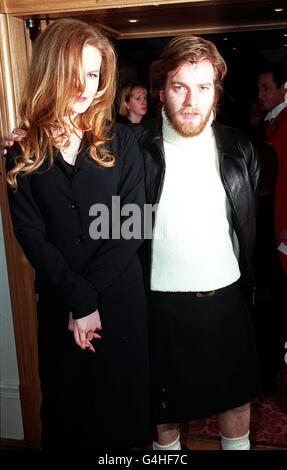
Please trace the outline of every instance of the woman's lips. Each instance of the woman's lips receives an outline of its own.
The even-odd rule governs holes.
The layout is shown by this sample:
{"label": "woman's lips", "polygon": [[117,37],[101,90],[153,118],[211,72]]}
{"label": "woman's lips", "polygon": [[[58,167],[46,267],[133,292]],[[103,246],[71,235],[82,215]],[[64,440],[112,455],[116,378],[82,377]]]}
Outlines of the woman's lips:
{"label": "woman's lips", "polygon": [[78,98],[78,100],[79,102],[83,102],[87,100],[87,97],[82,97]]}

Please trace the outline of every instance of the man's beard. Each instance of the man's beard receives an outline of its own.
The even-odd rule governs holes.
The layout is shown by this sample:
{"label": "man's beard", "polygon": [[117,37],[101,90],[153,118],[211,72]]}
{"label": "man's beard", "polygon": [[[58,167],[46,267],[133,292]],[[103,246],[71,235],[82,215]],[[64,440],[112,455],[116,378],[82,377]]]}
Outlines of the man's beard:
{"label": "man's beard", "polygon": [[[198,136],[204,129],[209,120],[210,116],[213,111],[214,107],[214,102],[204,116],[197,108],[193,108],[192,111],[190,107],[183,108],[176,112],[177,113],[172,113],[167,103],[164,103],[164,110],[168,120],[170,124],[174,129],[177,133],[186,138],[191,137]],[[201,118],[200,122],[196,124],[193,122],[188,121],[186,122],[182,122],[179,117],[184,114],[193,112],[199,114]]]}

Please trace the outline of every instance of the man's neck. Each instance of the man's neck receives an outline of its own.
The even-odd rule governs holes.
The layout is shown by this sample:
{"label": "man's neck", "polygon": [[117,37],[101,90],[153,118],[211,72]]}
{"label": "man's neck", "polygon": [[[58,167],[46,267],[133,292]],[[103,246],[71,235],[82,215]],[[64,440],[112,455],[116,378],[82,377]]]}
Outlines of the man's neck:
{"label": "man's neck", "polygon": [[162,108],[163,130],[163,135],[164,141],[180,146],[185,146],[191,144],[192,142],[201,140],[212,134],[211,127],[214,117],[212,112],[206,125],[203,130],[199,135],[191,137],[184,137],[179,134],[173,127],[170,123],[165,112]]}

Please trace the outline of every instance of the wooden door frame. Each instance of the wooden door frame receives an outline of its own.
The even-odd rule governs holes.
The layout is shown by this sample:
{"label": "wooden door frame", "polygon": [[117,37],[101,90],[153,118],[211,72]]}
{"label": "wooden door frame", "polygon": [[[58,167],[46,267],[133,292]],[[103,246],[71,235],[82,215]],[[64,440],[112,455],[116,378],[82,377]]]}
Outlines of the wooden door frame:
{"label": "wooden door frame", "polygon": [[[36,299],[34,292],[34,273],[14,236],[10,216],[6,190],[5,159],[0,157],[0,197],[4,239],[6,255],[11,304],[12,309],[19,377],[19,386],[25,446],[29,448],[39,448],[41,435],[40,412],[41,394],[38,373],[37,334]],[[6,14],[0,14],[0,75],[2,86],[0,92],[1,134],[0,138],[15,127],[17,120],[16,111],[26,75],[27,65],[27,38],[23,20],[15,17],[10,17]]]}

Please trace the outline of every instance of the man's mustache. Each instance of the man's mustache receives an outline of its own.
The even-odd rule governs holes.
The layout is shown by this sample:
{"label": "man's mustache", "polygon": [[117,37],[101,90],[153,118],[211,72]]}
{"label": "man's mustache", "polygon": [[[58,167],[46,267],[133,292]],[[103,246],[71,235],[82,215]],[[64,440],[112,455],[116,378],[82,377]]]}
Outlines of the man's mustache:
{"label": "man's mustache", "polygon": [[195,107],[184,107],[179,110],[177,114],[200,114],[201,116],[201,112],[199,108]]}

